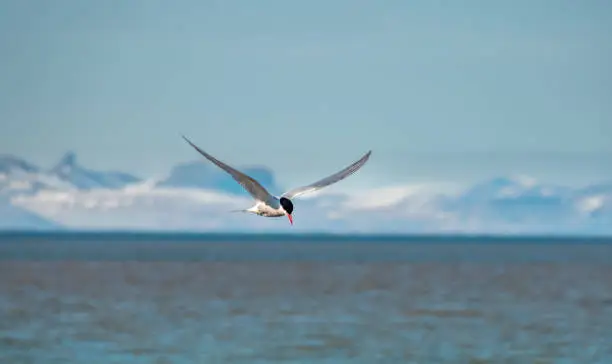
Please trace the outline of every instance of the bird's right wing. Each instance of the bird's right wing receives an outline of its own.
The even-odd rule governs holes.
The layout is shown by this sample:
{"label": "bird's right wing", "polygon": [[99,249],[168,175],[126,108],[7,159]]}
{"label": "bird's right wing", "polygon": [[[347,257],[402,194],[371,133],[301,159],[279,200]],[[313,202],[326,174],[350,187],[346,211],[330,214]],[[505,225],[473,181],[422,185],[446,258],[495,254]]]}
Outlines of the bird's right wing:
{"label": "bird's right wing", "polygon": [[218,160],[198,147],[184,136],[182,136],[185,141],[190,144],[193,148],[210,161],[228,173],[255,199],[264,202],[269,202],[273,197],[263,186],[254,179],[247,175]]}
{"label": "bird's right wing", "polygon": [[291,199],[300,195],[316,191],[339,181],[351,175],[361,168],[368,160],[371,154],[371,151],[369,151],[357,161],[340,171],[332,175],[318,181],[307,186],[300,187],[296,188],[284,193],[282,196]]}

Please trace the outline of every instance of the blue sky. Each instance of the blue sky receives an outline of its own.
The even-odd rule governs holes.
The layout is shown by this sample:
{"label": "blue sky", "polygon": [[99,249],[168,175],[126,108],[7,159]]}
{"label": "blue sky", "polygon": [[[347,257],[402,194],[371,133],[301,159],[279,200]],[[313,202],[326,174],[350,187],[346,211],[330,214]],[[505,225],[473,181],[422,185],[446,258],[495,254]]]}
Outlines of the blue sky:
{"label": "blue sky", "polygon": [[308,182],[351,162],[368,149],[375,150],[367,172],[353,182],[374,185],[388,182],[442,180],[460,182],[503,174],[525,173],[547,180],[581,183],[612,177],[612,7],[608,1],[421,1],[195,1],[32,1],[10,0],[0,2],[0,152],[15,153],[41,165],[51,165],[68,149],[78,152],[82,163],[93,168],[127,170],[144,176],[164,174],[173,164],[198,158],[179,136],[184,133],[210,153],[232,164],[265,164],[277,170],[280,180],[287,184]]}

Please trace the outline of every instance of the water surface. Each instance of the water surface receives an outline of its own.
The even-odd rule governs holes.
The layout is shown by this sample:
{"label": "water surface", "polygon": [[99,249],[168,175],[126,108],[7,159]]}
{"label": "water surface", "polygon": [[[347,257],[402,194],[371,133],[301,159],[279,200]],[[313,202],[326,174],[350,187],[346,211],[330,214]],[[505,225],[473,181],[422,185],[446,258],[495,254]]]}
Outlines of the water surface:
{"label": "water surface", "polygon": [[258,363],[611,363],[612,355],[612,242],[604,239],[514,239],[431,237],[387,238],[247,236],[149,235],[77,235],[9,234],[0,237],[0,363]]}

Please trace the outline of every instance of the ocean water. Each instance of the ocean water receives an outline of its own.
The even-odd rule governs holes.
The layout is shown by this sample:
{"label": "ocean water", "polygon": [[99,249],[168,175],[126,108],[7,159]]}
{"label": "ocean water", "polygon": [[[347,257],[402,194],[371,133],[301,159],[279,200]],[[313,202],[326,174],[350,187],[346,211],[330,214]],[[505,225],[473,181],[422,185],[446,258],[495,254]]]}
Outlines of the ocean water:
{"label": "ocean water", "polygon": [[98,234],[7,234],[0,235],[0,363],[419,363],[612,363],[612,239],[445,237],[380,237]]}

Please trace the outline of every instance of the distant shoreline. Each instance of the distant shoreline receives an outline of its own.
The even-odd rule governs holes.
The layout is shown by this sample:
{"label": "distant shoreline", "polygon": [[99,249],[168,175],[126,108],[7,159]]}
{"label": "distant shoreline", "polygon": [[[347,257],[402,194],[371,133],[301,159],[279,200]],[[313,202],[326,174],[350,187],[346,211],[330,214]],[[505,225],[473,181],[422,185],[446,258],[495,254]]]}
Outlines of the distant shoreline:
{"label": "distant shoreline", "polygon": [[281,240],[314,242],[329,239],[339,242],[344,241],[357,242],[361,241],[368,242],[376,241],[389,242],[452,243],[474,243],[483,242],[490,243],[494,242],[507,243],[511,242],[524,243],[550,242],[552,238],[557,243],[612,243],[612,236],[608,235],[586,234],[582,235],[558,234],[476,234],[447,233],[425,234],[379,234],[315,232],[311,233],[298,232],[294,233],[278,232],[216,232],[129,230],[0,230],[0,240],[25,238],[34,239],[41,238],[45,240],[53,239],[70,240],[106,240],[110,238],[117,239],[159,241],[173,240],[188,241],[234,241],[238,239],[242,241],[277,241]]}

